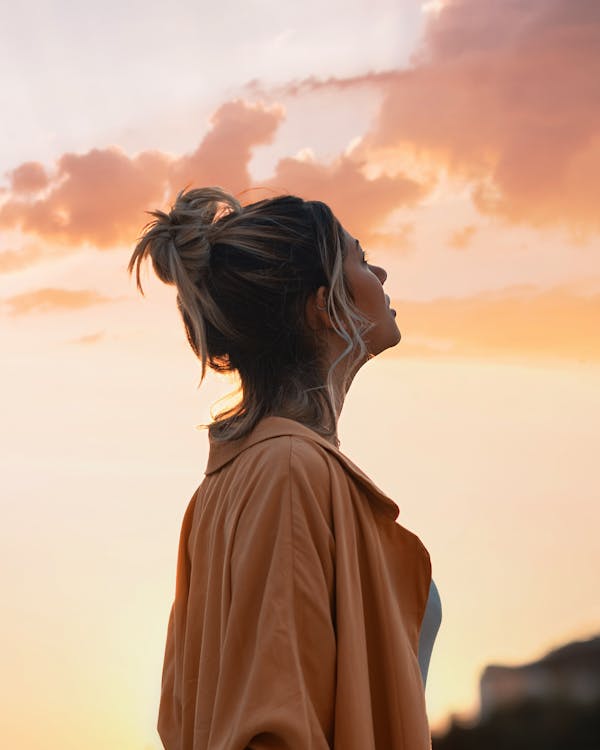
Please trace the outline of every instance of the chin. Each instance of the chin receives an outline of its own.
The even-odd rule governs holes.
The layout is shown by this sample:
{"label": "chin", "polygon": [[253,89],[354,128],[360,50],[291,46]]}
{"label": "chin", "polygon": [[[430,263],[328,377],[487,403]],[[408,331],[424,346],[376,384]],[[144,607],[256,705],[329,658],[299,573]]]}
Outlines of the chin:
{"label": "chin", "polygon": [[397,345],[401,339],[401,333],[397,325],[394,320],[392,329],[389,334],[387,344],[384,348],[390,348]]}
{"label": "chin", "polygon": [[401,335],[399,330],[397,333],[390,342],[385,348],[391,348],[395,346],[400,342],[401,338]]}
{"label": "chin", "polygon": [[382,352],[397,345],[401,339],[401,333],[394,317],[391,316],[384,321],[383,320],[373,329],[369,332],[371,336],[365,340],[370,357],[376,356]]}
{"label": "chin", "polygon": [[370,354],[374,357],[384,351],[397,345],[401,339],[401,334],[398,328],[395,326],[395,330],[384,338],[379,336],[377,342],[369,342],[367,346]]}

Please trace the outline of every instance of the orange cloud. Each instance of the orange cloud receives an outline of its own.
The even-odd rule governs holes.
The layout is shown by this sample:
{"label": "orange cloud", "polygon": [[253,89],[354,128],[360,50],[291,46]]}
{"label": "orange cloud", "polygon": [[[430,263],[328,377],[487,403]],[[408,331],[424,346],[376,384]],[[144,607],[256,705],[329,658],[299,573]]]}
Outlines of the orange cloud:
{"label": "orange cloud", "polygon": [[73,339],[68,342],[75,345],[82,345],[86,346],[95,344],[105,339],[106,339],[106,333],[102,331],[95,333],[86,335]]}
{"label": "orange cloud", "polygon": [[346,79],[308,80],[286,86],[289,96],[316,89],[376,86],[384,93],[381,109],[371,131],[363,138],[362,154],[373,159],[378,150],[409,153],[472,183],[472,198],[479,211],[500,216],[508,222],[539,227],[557,225],[569,226],[576,241],[600,230],[597,195],[600,188],[600,100],[597,89],[600,78],[600,3],[565,0],[523,3],[500,0],[449,0],[430,19],[422,42],[406,70],[371,73]]}
{"label": "orange cloud", "polygon": [[163,200],[169,161],[168,157],[156,151],[147,151],[131,158],[115,146],[105,149],[94,149],[84,154],[67,153],[60,158],[47,190],[41,196],[23,197],[15,190],[0,209],[0,226],[20,228],[23,232],[34,234],[53,241],[75,246],[88,242],[100,248],[110,247],[120,242],[132,242],[132,230],[141,213],[150,203]]}
{"label": "orange cloud", "polygon": [[449,243],[452,247],[459,249],[465,249],[470,243],[477,231],[477,227],[474,225],[467,225],[457,230],[450,236]]}
{"label": "orange cloud", "polygon": [[[285,158],[279,161],[274,175],[267,184],[278,192],[290,192],[310,200],[320,200],[328,204],[344,226],[365,244],[370,242],[385,246],[397,240],[396,235],[387,235],[378,229],[392,211],[400,207],[414,205],[430,190],[430,185],[421,184],[401,174],[391,177],[384,175],[368,180],[362,172],[365,162],[350,155],[340,156],[330,164],[323,164],[312,160]],[[404,228],[400,239],[404,241],[409,230]]]}
{"label": "orange cloud", "polygon": [[43,249],[38,246],[29,244],[18,250],[7,250],[0,252],[0,274],[15,272],[23,269],[43,260],[47,257]]}
{"label": "orange cloud", "polygon": [[597,95],[600,74],[600,4],[558,0],[536,3],[507,3],[502,0],[455,0],[446,4],[429,25],[422,48],[414,59],[414,67],[402,74],[390,85],[376,125],[369,139],[373,147],[409,144],[429,153],[451,170],[474,180],[474,199],[479,211],[500,215],[509,221],[539,226],[566,223],[576,232],[600,230],[600,213],[597,208],[600,167],[600,100]]}
{"label": "orange cloud", "polygon": [[[177,192],[186,186],[218,184],[247,202],[256,198],[242,195],[252,187],[248,167],[254,147],[271,143],[284,116],[282,107],[236,101],[227,102],[217,109],[210,121],[210,128],[194,152],[175,157],[156,151],[146,151],[131,157],[118,148],[94,149],[82,155],[67,153],[59,159],[55,171],[48,176],[40,164],[25,162],[10,173],[11,187],[0,209],[0,227],[15,228],[71,249],[87,242],[101,249],[124,243],[133,245],[147,219],[143,212],[173,200]],[[405,231],[388,235],[379,227],[396,207],[414,205],[431,187],[400,174],[369,179],[363,174],[367,163],[351,154],[345,154],[328,165],[305,159],[283,158],[277,164],[274,175],[262,185],[274,193],[288,192],[328,202],[343,223],[366,242],[376,242],[380,247],[405,242]],[[21,269],[49,255],[38,250],[0,253],[0,273]]]}
{"label": "orange cloud", "polygon": [[11,184],[12,192],[25,194],[42,190],[49,184],[49,180],[43,165],[38,162],[26,162],[8,173]]}
{"label": "orange cloud", "polygon": [[229,192],[237,194],[250,186],[250,175],[247,169],[255,146],[268,144],[272,141],[284,116],[284,110],[279,106],[267,107],[237,100],[227,102],[220,106],[210,120],[211,128],[195,151],[178,159],[171,166],[169,175],[171,185],[176,193],[186,185],[219,185],[225,187]]}
{"label": "orange cloud", "polygon": [[[211,121],[211,128],[193,153],[176,158],[152,149],[131,157],[117,147],[94,149],[84,154],[65,153],[58,161],[55,171],[48,177],[41,164],[25,162],[9,173],[11,186],[0,209],[0,227],[11,228],[71,247],[89,243],[98,248],[110,248],[120,243],[133,244],[147,218],[143,212],[174,198],[174,194],[187,184],[221,184],[233,193],[249,186],[248,164],[255,146],[270,142],[284,114],[280,107],[267,108],[238,101],[224,103],[216,112]],[[38,260],[39,254],[9,251],[0,256],[0,272],[22,268]]]}
{"label": "orange cloud", "polygon": [[109,302],[113,302],[114,298],[106,297],[92,290],[70,290],[58,288],[43,288],[23,293],[4,299],[3,304],[8,308],[7,313],[11,316],[16,317],[40,312],[67,311],[77,310]]}
{"label": "orange cloud", "polygon": [[[328,164],[283,157],[266,185],[279,192],[286,191],[327,201],[352,232],[380,246],[390,246],[399,239],[380,228],[396,207],[416,205],[432,187],[436,178],[403,173],[367,179],[365,167],[378,163],[378,155],[405,154],[472,182],[472,199],[481,212],[500,216],[511,222],[538,226],[568,224],[577,239],[600,229],[600,213],[597,209],[600,168],[600,100],[596,94],[600,71],[600,4],[556,0],[530,4],[494,0],[451,0],[430,18],[422,44],[408,69],[321,81],[310,79],[284,87],[289,95],[326,87],[349,88],[366,85],[380,87],[385,95],[376,121],[357,148]],[[186,185],[218,184],[239,195],[251,186],[248,167],[254,148],[271,142],[284,116],[282,108],[237,100],[224,103],[213,115],[208,132],[193,152],[174,157],[154,150],[130,156],[115,146],[80,154],[64,153],[53,171],[29,160],[8,173],[9,187],[0,189],[0,228],[9,228],[72,248],[88,243],[102,249],[125,243],[132,246],[145,221],[144,211],[164,204]],[[26,267],[41,257],[39,253],[9,251],[0,256],[0,272]],[[467,235],[454,237],[452,243],[468,242]]]}
{"label": "orange cloud", "polygon": [[465,298],[440,298],[425,302],[394,300],[391,305],[398,311],[396,319],[402,335],[401,343],[393,350],[395,356],[468,357],[499,359],[515,359],[531,361],[570,360],[600,363],[600,337],[596,334],[600,328],[600,293],[582,295],[576,288],[565,285],[543,291],[524,285],[495,292],[488,292]]}

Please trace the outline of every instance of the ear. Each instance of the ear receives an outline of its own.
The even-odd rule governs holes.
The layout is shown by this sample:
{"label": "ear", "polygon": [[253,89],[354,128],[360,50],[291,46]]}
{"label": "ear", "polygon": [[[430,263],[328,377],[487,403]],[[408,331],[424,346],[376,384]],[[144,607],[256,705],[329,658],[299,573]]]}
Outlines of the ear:
{"label": "ear", "polygon": [[333,328],[326,308],[327,294],[329,290],[327,286],[321,286],[314,292],[308,298],[305,309],[306,317],[309,327],[313,330],[321,330],[325,328]]}

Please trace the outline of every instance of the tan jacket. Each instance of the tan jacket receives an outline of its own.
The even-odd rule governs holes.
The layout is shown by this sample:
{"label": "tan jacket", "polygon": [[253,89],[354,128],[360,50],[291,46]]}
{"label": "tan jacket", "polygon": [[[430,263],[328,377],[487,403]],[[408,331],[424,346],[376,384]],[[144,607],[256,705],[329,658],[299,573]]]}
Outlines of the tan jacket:
{"label": "tan jacket", "polygon": [[168,626],[157,729],[166,750],[394,750],[430,750],[431,743],[423,683],[417,657],[419,633],[431,581],[430,556],[418,537],[395,521],[400,509],[348,457],[311,429],[295,421],[273,416],[264,418],[246,438],[221,444],[211,441],[205,477],[191,499],[183,519],[178,557],[175,595]]}

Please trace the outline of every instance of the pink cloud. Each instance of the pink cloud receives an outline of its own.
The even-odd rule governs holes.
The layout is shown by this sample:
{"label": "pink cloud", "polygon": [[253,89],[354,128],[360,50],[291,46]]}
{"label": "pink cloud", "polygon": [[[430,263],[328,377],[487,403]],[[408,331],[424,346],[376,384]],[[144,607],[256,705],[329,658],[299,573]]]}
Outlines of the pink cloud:
{"label": "pink cloud", "polygon": [[117,147],[104,149],[94,149],[84,154],[67,153],[60,157],[49,188],[45,194],[31,198],[13,192],[0,209],[0,226],[17,227],[26,233],[74,246],[88,242],[100,248],[110,247],[120,242],[132,242],[133,216],[138,216],[150,203],[162,200],[170,159],[159,152],[147,151],[131,158]]}
{"label": "pink cloud", "polygon": [[266,183],[277,192],[291,192],[309,200],[319,200],[327,203],[345,227],[364,243],[375,242],[387,244],[390,239],[378,229],[391,212],[400,207],[415,205],[428,191],[431,186],[421,184],[403,175],[391,177],[383,175],[373,179],[367,179],[362,172],[365,162],[350,155],[343,155],[329,164],[290,158],[281,159],[277,165],[275,175]]}
{"label": "pink cloud", "polygon": [[43,165],[38,162],[25,162],[15,169],[8,173],[11,185],[11,188],[14,193],[20,193],[27,194],[33,192],[37,192],[45,188],[48,184],[49,180]]}
{"label": "pink cloud", "polygon": [[370,132],[363,137],[362,152],[367,159],[378,151],[409,153],[471,183],[473,202],[482,213],[497,215],[508,222],[536,226],[570,226],[575,240],[600,230],[597,196],[600,186],[600,3],[551,0],[530,3],[513,0],[448,0],[439,14],[432,16],[409,68],[342,79],[309,80],[288,84],[285,93],[301,95],[305,90],[373,86],[385,93],[381,108]]}
{"label": "pink cloud", "polygon": [[186,185],[223,185],[230,192],[236,194],[249,187],[250,181],[248,165],[255,147],[271,143],[284,116],[283,108],[276,105],[268,108],[264,106],[237,100],[227,102],[220,106],[210,120],[211,128],[193,153],[182,156],[171,165],[169,175],[170,183],[176,193]]}
{"label": "pink cloud", "polygon": [[589,189],[600,187],[600,100],[597,89],[600,78],[600,5],[567,0],[527,3],[498,0],[458,0],[448,3],[428,28],[422,48],[414,59],[414,68],[400,74],[389,86],[377,124],[368,138],[371,146],[409,146],[428,153],[455,173],[474,180],[474,201],[481,212],[499,215],[509,221],[540,226],[562,223],[579,232],[600,230],[600,213]]}
{"label": "pink cloud", "polygon": [[[193,153],[176,158],[158,151],[148,150],[131,157],[118,147],[96,148],[82,154],[66,153],[59,158],[54,172],[49,179],[41,165],[29,162],[20,165],[10,173],[11,186],[0,209],[0,228],[17,228],[25,233],[73,247],[88,243],[98,248],[111,248],[120,243],[133,244],[147,218],[144,211],[163,205],[188,183],[196,185],[220,184],[235,193],[249,187],[248,164],[254,147],[271,141],[284,114],[280,107],[267,108],[238,101],[223,104],[212,117],[210,129]],[[31,253],[26,256],[10,253],[0,257],[0,268],[11,270],[35,261],[39,256]]]}
{"label": "pink cloud", "polygon": [[[131,157],[117,147],[92,150],[84,154],[67,153],[61,156],[52,175],[48,178],[43,168],[30,162],[21,165],[11,172],[12,185],[7,198],[0,207],[0,225],[72,248],[88,243],[100,249],[111,248],[121,243],[133,245],[147,219],[144,212],[171,202],[178,191],[187,186],[219,185],[238,196],[245,203],[259,198],[249,194],[253,186],[248,168],[254,149],[272,141],[284,116],[282,106],[257,104],[237,100],[225,103],[217,109],[210,121],[210,128],[193,152],[176,157],[156,151],[145,151]],[[431,187],[401,174],[368,179],[364,175],[366,161],[347,153],[327,164],[285,157],[277,163],[273,177],[261,184],[273,194],[288,192],[329,203],[342,222],[365,242],[374,241],[381,245],[405,240],[406,231],[389,237],[380,226],[395,208],[416,204]],[[7,251],[0,255],[0,272],[21,269],[45,257],[38,247],[34,253]]]}

